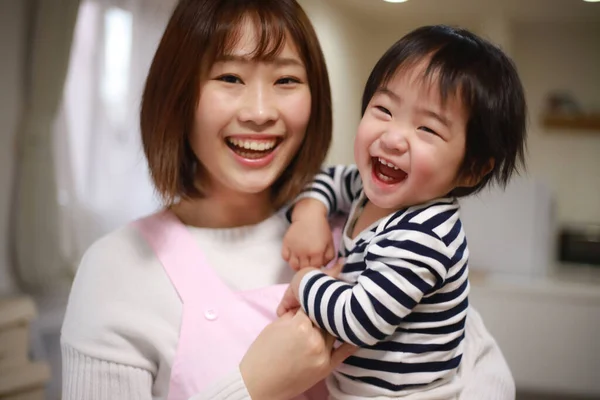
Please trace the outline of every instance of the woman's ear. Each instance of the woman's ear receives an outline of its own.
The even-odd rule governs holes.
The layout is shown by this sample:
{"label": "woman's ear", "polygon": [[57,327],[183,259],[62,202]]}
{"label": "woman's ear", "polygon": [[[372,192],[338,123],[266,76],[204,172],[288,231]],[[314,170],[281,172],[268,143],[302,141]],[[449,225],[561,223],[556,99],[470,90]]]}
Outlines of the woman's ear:
{"label": "woman's ear", "polygon": [[461,174],[457,182],[457,187],[473,187],[479,184],[484,177],[490,173],[493,169],[495,165],[495,158],[490,158],[487,163],[477,169],[473,164],[468,172]]}

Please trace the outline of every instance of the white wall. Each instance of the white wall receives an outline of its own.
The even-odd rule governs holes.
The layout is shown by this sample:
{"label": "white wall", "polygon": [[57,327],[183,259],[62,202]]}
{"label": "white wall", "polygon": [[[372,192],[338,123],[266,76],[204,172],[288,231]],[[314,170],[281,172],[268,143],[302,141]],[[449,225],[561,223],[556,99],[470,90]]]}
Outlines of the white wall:
{"label": "white wall", "polygon": [[325,55],[332,89],[332,98],[334,117],[334,124],[333,143],[328,156],[328,163],[351,163],[353,159],[353,142],[360,117],[360,99],[365,78],[364,65],[361,54],[363,39],[366,35],[361,26],[356,24],[355,20],[323,0],[299,0],[314,25]]}
{"label": "white wall", "polygon": [[592,223],[600,224],[600,131],[585,134],[574,131],[548,131],[540,126],[540,119],[546,94],[553,90],[568,90],[585,106],[594,106],[600,113],[600,24],[572,23],[536,24],[520,24],[515,26],[514,56],[526,89],[530,112],[529,166],[531,174],[544,180],[556,194],[559,222]]}
{"label": "white wall", "polygon": [[22,94],[23,66],[24,57],[26,0],[1,0],[0,5],[0,47],[2,54],[0,64],[0,294],[10,291],[13,285],[10,273],[9,262],[9,206],[11,201],[15,151],[15,137]]}

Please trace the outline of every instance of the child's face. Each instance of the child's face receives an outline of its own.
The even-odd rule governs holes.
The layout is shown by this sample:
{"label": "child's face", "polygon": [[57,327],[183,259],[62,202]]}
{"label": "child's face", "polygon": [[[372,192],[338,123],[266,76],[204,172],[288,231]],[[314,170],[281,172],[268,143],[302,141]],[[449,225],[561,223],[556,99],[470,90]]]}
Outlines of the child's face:
{"label": "child's face", "polygon": [[355,143],[355,159],[364,185],[365,193],[371,202],[381,208],[394,210],[426,202],[445,195],[462,183],[457,176],[465,154],[467,114],[457,96],[449,95],[443,106],[436,79],[422,78],[425,62],[396,74],[382,90],[377,91],[371,100],[360,123]]}
{"label": "child's face", "polygon": [[311,111],[311,96],[305,68],[293,44],[288,40],[281,52],[272,62],[250,60],[251,53],[257,48],[257,39],[254,25],[247,20],[241,27],[239,42],[223,60],[217,60],[203,80],[195,120],[195,126],[190,141],[193,151],[207,172],[207,190],[213,194],[217,191],[240,193],[261,193],[267,191],[288,165],[297,152],[304,138]]}

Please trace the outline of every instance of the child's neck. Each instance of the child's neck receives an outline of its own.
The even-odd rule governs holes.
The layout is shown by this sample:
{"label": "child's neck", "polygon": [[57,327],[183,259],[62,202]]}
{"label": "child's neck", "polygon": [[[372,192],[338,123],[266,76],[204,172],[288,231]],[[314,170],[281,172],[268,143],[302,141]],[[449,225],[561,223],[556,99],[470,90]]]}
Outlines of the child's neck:
{"label": "child's neck", "polygon": [[363,231],[376,222],[396,211],[397,210],[380,208],[371,202],[367,200],[362,210],[357,217],[354,224],[352,228],[351,237],[352,239],[359,235]]}
{"label": "child's neck", "polygon": [[184,224],[205,228],[212,228],[217,229],[238,227],[257,224],[271,217],[275,211],[271,203],[269,190],[263,193],[255,194],[241,193],[213,194],[201,199],[189,199],[183,200],[172,208],[173,210]]}

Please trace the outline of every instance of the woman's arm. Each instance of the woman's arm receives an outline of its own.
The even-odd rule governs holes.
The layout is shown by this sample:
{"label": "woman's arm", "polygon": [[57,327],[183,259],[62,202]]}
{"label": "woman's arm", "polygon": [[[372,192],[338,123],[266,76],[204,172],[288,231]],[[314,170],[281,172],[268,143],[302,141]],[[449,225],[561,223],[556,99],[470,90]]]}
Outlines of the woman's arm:
{"label": "woman's arm", "polygon": [[253,400],[287,400],[295,397],[305,392],[330,375],[344,360],[355,352],[355,348],[345,343],[334,349],[335,338],[316,327],[304,312],[298,311],[288,313],[266,327],[252,345],[244,357],[240,365],[240,370],[249,392]]}
{"label": "woman's arm", "polygon": [[515,383],[507,363],[499,347],[485,326],[479,313],[472,306],[468,312],[466,324],[465,346],[461,366],[461,379],[463,383],[463,390],[460,396],[459,400],[514,400],[516,395]]}
{"label": "woman's arm", "polygon": [[181,302],[161,265],[135,229],[129,226],[111,233],[93,244],[86,252],[80,264],[72,287],[62,328],[61,342],[63,359],[63,399],[68,400],[74,399],[111,400],[131,399],[150,400],[153,396],[166,396],[160,391],[168,388],[170,369],[164,360],[175,354],[182,309]]}
{"label": "woman's arm", "polygon": [[62,343],[62,374],[63,378],[62,395],[62,400],[78,400],[82,399],[99,400],[152,400],[151,390],[153,379],[151,373],[147,370],[91,357],[80,352],[67,344]]}

